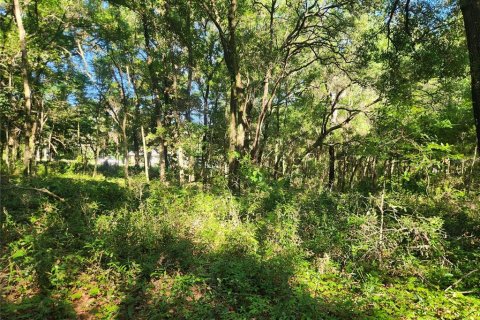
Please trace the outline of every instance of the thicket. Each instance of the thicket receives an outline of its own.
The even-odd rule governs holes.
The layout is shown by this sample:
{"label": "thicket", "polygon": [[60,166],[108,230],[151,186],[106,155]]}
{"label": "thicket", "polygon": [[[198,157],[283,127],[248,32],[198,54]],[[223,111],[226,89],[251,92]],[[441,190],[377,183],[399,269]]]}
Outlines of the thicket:
{"label": "thicket", "polygon": [[[140,176],[133,179],[129,188],[121,178],[95,177],[71,173],[53,174],[51,169],[49,175],[18,181],[24,189],[2,189],[2,247],[0,279],[2,300],[0,316],[6,319],[60,319],[64,318],[201,319],[213,318],[236,319],[379,319],[412,318],[475,319],[480,315],[479,283],[480,279],[479,194],[439,187],[430,194],[394,189],[387,183],[377,191],[367,192],[357,189],[347,193],[331,191],[323,187],[297,188],[287,181],[250,180],[250,188],[240,197],[234,197],[223,184],[174,186],[155,181],[148,184]],[[45,185],[63,201],[37,190]]]}

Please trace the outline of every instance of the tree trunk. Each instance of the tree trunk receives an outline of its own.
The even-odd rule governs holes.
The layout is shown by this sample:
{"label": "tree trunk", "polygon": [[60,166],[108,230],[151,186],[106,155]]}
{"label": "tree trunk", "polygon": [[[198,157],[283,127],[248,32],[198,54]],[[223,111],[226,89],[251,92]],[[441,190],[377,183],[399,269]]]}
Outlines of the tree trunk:
{"label": "tree trunk", "polygon": [[98,125],[99,117],[99,110],[97,106],[96,122],[95,127],[95,140],[94,144],[95,148],[94,153],[94,157],[95,161],[94,166],[93,176],[96,176],[98,167],[98,163],[100,150],[99,140],[99,123]]}
{"label": "tree trunk", "polygon": [[229,143],[228,166],[229,177],[228,182],[230,189],[235,192],[239,192],[240,186],[240,179],[239,175],[241,151],[242,151],[242,128],[241,121],[239,118],[239,106],[243,98],[243,87],[241,81],[241,76],[238,72],[231,84],[230,110],[229,119]]}
{"label": "tree trunk", "polygon": [[132,128],[133,130],[133,137],[132,135],[133,143],[133,149],[135,156],[134,155],[135,166],[137,169],[140,165],[140,145],[137,132],[138,130],[138,125],[136,125]]}
{"label": "tree trunk", "polygon": [[9,128],[8,140],[9,150],[9,155],[7,155],[9,159],[9,172],[14,172],[15,170],[16,163],[18,158],[18,134],[15,133],[15,129],[13,128]]}
{"label": "tree trunk", "polygon": [[244,100],[244,90],[240,70],[240,58],[238,52],[236,36],[237,20],[237,0],[230,0],[228,7],[228,29],[225,33],[220,22],[218,13],[206,6],[205,7],[210,17],[218,30],[224,55],[224,59],[230,79],[230,108],[228,116],[228,123],[229,121],[228,132],[229,148],[227,157],[228,167],[228,184],[230,189],[237,194],[240,190],[240,178],[239,174],[240,164],[240,156],[244,153],[245,139],[245,120],[248,116],[248,109]]}
{"label": "tree trunk", "polygon": [[185,175],[186,161],[184,151],[182,147],[180,146],[177,150],[177,154],[179,173],[179,181],[180,185],[183,185],[185,182]]}
{"label": "tree trunk", "polygon": [[480,0],[461,0],[461,10],[463,16],[470,62],[471,86],[472,98],[472,102],[477,139],[477,149],[480,150]]}
{"label": "tree trunk", "polygon": [[95,159],[93,175],[95,177],[97,175],[98,165],[99,156],[100,148],[97,143],[97,145],[95,147],[95,153],[94,157]]}
{"label": "tree trunk", "polygon": [[5,132],[6,150],[6,156],[5,161],[7,169],[7,172],[10,173],[11,171],[11,165],[10,163],[11,157],[10,138],[9,129],[7,125],[5,128]]}
{"label": "tree trunk", "polygon": [[254,141],[252,148],[252,158],[255,163],[260,163],[260,139],[262,131],[262,127],[263,127],[266,116],[271,104],[271,100],[269,98],[269,85],[271,74],[270,67],[266,73],[264,79],[264,84],[263,93],[262,97],[261,110],[257,124]]}
{"label": "tree trunk", "polygon": [[372,185],[375,189],[376,185],[377,177],[377,173],[376,166],[377,160],[374,156],[372,164]]}
{"label": "tree trunk", "polygon": [[143,126],[141,126],[141,131],[143,147],[144,161],[144,169],[145,171],[146,181],[149,182],[149,169],[148,158],[148,154],[146,144],[145,135]]}
{"label": "tree trunk", "polygon": [[[187,90],[188,100],[186,104],[186,109],[185,118],[187,122],[192,122],[191,113],[191,95],[193,79],[194,63],[193,48],[191,26],[191,15],[190,10],[187,14],[187,24],[189,32],[188,37],[188,63],[187,86]],[[184,155],[188,168],[188,182],[195,182],[195,157],[191,155],[185,155],[185,152]],[[190,3],[188,3],[189,7],[190,9]]]}
{"label": "tree trunk", "polygon": [[145,46],[147,59],[146,60],[149,74],[155,109],[154,119],[155,119],[152,129],[153,134],[160,130],[158,145],[159,149],[159,173],[161,182],[166,180],[166,173],[167,149],[163,135],[162,129],[164,126],[164,116],[160,99],[160,91],[159,80],[157,76],[155,68],[153,64],[152,53],[150,30],[148,23],[148,16],[144,11],[141,16],[143,27]]}
{"label": "tree trunk", "polygon": [[203,136],[202,147],[202,174],[201,172],[203,184],[206,185],[208,176],[207,173],[208,149],[207,143],[208,141],[207,137],[209,124],[208,121],[209,102],[210,84],[210,77],[208,77],[206,81],[206,87],[203,104],[203,124],[205,128],[205,132]]}
{"label": "tree trunk", "polygon": [[[16,143],[14,140],[14,134],[12,128],[12,124],[10,121],[0,122],[0,125],[5,122],[5,129],[6,151],[6,160],[7,170],[8,174],[12,173],[15,160],[13,157],[14,144]],[[9,72],[8,79],[8,90],[7,88],[9,104],[13,107],[15,103],[13,99],[13,77],[11,72]]]}
{"label": "tree trunk", "polygon": [[135,154],[135,167],[140,167],[140,143],[138,134],[140,130],[140,107],[141,109],[140,100],[138,94],[138,92],[135,74],[135,68],[131,68],[131,76],[129,73],[129,80],[132,86],[133,90],[134,103],[135,107],[133,121],[133,129],[132,127],[133,134],[132,138],[133,146],[133,150]]}
{"label": "tree trunk", "polygon": [[49,134],[47,144],[47,150],[48,154],[47,156],[45,168],[46,170],[46,174],[48,174],[47,169],[48,171],[48,165],[51,163],[52,159],[52,141],[53,131],[54,127],[52,127],[52,129]]}
{"label": "tree trunk", "polygon": [[126,111],[122,121],[122,128],[121,126],[122,134],[122,144],[124,163],[124,177],[127,183],[128,186],[129,184],[129,166],[128,147],[127,126],[127,116]]}
{"label": "tree trunk", "polygon": [[[3,166],[2,167],[4,160],[3,161],[4,154],[4,148],[5,150],[4,143],[2,137],[2,127],[0,124],[0,176],[1,174],[1,173]],[[3,120],[0,114],[0,122],[1,124]]]}
{"label": "tree trunk", "polygon": [[24,107],[25,118],[24,127],[24,174],[28,176],[32,174],[32,166],[34,150],[34,143],[35,133],[33,130],[35,129],[34,122],[32,118],[32,100],[30,84],[30,73],[28,59],[28,54],[26,42],[26,33],[23,24],[22,15],[22,11],[19,0],[13,0],[15,19],[17,23],[21,52],[21,70],[23,81]]}
{"label": "tree trunk", "polygon": [[274,166],[273,164],[274,178],[276,180],[278,180],[279,176],[279,166],[281,158],[279,147],[279,144],[278,139],[275,144],[274,155]]}
{"label": "tree trunk", "polygon": [[343,159],[343,170],[341,176],[338,177],[340,188],[340,189],[343,193],[345,186],[345,182],[347,175],[347,174],[349,167],[348,157],[344,156]]}
{"label": "tree trunk", "polygon": [[363,159],[363,157],[361,157],[358,159],[357,160],[354,156],[354,164],[353,168],[349,181],[349,189],[352,189],[353,185],[353,182],[357,171],[360,165],[360,163]]}
{"label": "tree trunk", "polygon": [[189,0],[187,4],[186,25],[187,23],[188,33],[187,37],[188,39],[187,44],[188,62],[187,85],[187,92],[189,100],[186,105],[185,117],[188,122],[192,121],[191,120],[191,108],[190,99],[193,79],[194,63],[193,39],[192,30],[194,27],[191,20],[191,4]]}
{"label": "tree trunk", "polygon": [[334,145],[329,145],[328,149],[329,153],[329,170],[328,183],[328,187],[331,191],[333,189],[335,177],[335,152]]}

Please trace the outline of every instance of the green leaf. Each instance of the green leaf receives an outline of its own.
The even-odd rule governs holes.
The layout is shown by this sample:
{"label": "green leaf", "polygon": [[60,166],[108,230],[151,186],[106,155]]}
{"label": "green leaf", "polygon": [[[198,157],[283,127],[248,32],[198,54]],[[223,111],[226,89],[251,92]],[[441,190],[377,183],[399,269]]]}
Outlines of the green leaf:
{"label": "green leaf", "polygon": [[25,249],[21,248],[17,250],[13,253],[12,258],[15,259],[20,258],[26,255],[27,253],[27,251]]}
{"label": "green leaf", "polygon": [[81,292],[77,292],[73,294],[70,297],[71,300],[77,300],[81,298],[82,297],[82,293]]}
{"label": "green leaf", "polygon": [[98,287],[94,287],[89,290],[89,295],[94,296],[98,296],[100,293],[100,289]]}

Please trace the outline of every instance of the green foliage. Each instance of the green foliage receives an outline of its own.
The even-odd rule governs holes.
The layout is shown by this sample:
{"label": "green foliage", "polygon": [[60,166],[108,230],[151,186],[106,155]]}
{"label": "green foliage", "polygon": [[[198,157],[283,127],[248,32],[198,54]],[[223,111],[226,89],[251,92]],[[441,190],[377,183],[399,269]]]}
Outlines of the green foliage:
{"label": "green foliage", "polygon": [[[0,319],[476,319],[480,317],[480,184],[471,108],[471,93],[463,23],[457,2],[421,1],[223,1],[45,0],[0,2]],[[35,156],[32,174],[20,177],[26,152],[31,143]],[[134,160],[124,166],[99,163],[103,157],[127,160],[132,153]],[[20,19],[26,28],[26,48],[21,45]],[[154,152],[163,153],[155,166]],[[29,90],[33,110],[27,110]],[[152,164],[144,177],[149,155]]]}
{"label": "green foliage", "polygon": [[[227,191],[205,192],[194,186],[181,188],[156,182],[141,187],[142,197],[129,195],[133,191],[123,189],[121,180],[110,180],[65,175],[48,178],[50,189],[67,200],[65,204],[42,194],[28,199],[28,207],[17,207],[23,196],[17,194],[8,201],[2,225],[2,304],[0,315],[9,319],[71,318],[78,311],[95,318],[201,319],[208,318],[236,319],[253,318],[303,318],[348,319],[354,318],[371,319],[438,317],[446,319],[474,319],[480,308],[478,297],[478,251],[459,238],[454,233],[472,232],[478,226],[478,215],[472,210],[465,221],[477,221],[458,230],[456,215],[463,210],[459,205],[470,206],[466,198],[451,198],[447,204],[443,198],[418,197],[388,192],[367,197],[355,192],[342,195],[325,191],[293,189],[280,183],[264,190],[254,187],[241,199],[235,199]],[[31,186],[46,182],[39,179],[30,180]]]}

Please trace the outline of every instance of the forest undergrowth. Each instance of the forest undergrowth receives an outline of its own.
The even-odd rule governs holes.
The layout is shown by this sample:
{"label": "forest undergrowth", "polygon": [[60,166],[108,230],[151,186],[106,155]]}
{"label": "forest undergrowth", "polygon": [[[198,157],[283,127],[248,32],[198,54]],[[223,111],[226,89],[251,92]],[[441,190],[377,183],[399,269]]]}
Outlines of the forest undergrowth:
{"label": "forest undergrowth", "polygon": [[[122,178],[63,173],[26,179],[14,178],[9,182],[18,188],[2,189],[0,280],[0,319],[319,319],[480,319],[480,231],[480,194],[439,187],[428,194],[403,190],[392,184],[385,184],[381,190],[338,192],[319,187],[296,188],[286,180],[258,183],[243,191],[242,196],[233,196],[222,183],[210,185],[208,189],[196,183],[183,186],[167,185],[157,181],[146,183],[143,177],[134,176],[128,188]],[[50,194],[42,191],[46,185]]]}

